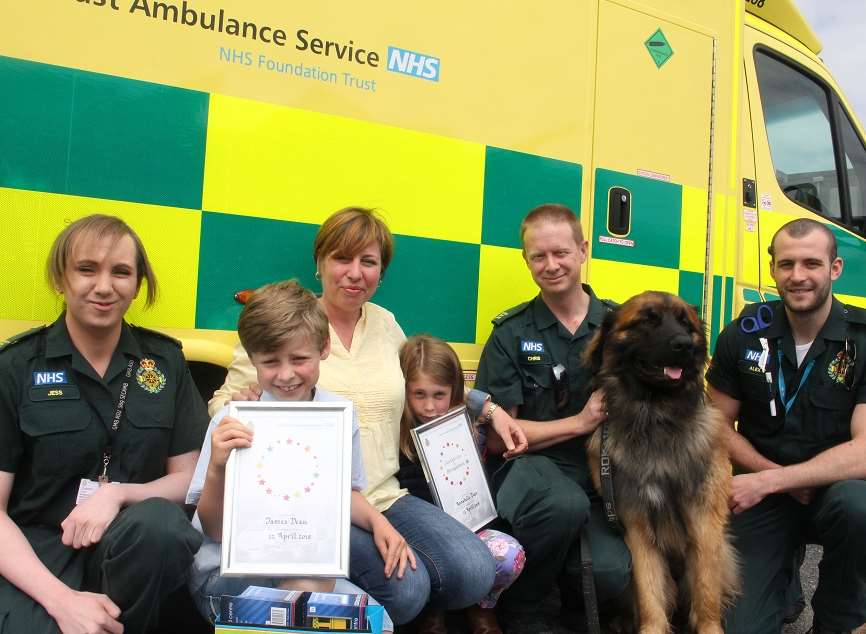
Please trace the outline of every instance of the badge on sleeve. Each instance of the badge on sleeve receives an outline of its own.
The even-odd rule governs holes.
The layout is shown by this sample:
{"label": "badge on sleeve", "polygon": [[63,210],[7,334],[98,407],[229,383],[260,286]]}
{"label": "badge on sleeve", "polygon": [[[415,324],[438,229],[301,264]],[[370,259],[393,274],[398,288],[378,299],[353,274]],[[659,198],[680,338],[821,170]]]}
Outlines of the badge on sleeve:
{"label": "badge on sleeve", "polygon": [[156,363],[153,359],[143,358],[140,362],[140,366],[136,373],[136,380],[140,387],[152,394],[157,394],[165,387],[166,381],[165,375],[156,367]]}

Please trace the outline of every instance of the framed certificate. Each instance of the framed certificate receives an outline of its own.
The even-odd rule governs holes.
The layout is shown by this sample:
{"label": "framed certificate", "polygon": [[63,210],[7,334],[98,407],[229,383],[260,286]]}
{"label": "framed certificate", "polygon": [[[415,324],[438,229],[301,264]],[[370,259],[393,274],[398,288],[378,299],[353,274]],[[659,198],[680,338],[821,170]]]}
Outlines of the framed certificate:
{"label": "framed certificate", "polygon": [[472,430],[472,423],[464,406],[411,430],[414,444],[434,499],[440,508],[475,532],[498,516]]}
{"label": "framed certificate", "polygon": [[324,402],[231,402],[228,415],[254,427],[253,447],[232,451],[226,466],[221,561],[221,575],[235,575],[348,577],[349,549],[353,408],[349,401]]}

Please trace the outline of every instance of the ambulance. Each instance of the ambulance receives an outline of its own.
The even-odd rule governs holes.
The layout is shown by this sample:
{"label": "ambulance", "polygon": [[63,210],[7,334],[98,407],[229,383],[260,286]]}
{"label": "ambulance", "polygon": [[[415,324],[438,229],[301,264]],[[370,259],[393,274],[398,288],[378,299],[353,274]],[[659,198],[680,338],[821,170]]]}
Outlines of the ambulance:
{"label": "ambulance", "polygon": [[833,288],[843,301],[866,306],[866,154],[863,128],[820,58],[821,44],[791,0],[553,0],[543,3],[444,0],[427,4],[216,0],[9,0],[0,10],[0,339],[57,317],[63,305],[43,279],[48,245],[67,222],[93,212],[121,215],[139,232],[154,262],[162,293],[153,309],[134,304],[128,319],[179,337],[199,379],[219,384],[236,340],[237,292],[293,276],[318,291],[311,242],[319,224],[334,211],[352,204],[380,209],[395,234],[396,256],[373,300],[393,311],[406,333],[430,332],[456,344],[471,377],[495,314],[537,293],[522,259],[517,227],[528,209],[545,202],[562,202],[578,212],[591,249],[583,274],[599,296],[619,301],[645,289],[670,290],[699,307],[713,339],[746,303],[776,296],[768,268],[767,243],[778,226],[795,217],[816,217],[835,232],[846,271]]}

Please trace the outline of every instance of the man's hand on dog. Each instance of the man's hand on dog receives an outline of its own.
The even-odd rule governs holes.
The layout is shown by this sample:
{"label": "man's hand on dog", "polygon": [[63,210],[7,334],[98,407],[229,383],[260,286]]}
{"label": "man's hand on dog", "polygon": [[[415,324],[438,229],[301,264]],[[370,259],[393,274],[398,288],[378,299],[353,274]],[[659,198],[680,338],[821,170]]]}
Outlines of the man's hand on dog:
{"label": "man's hand on dog", "polygon": [[580,435],[587,435],[593,432],[607,417],[607,407],[604,395],[601,390],[596,390],[591,395],[583,409],[577,416],[582,420],[584,429]]}
{"label": "man's hand on dog", "polygon": [[733,477],[730,485],[729,506],[734,513],[740,513],[754,506],[763,500],[771,491],[764,471],[737,475]]}

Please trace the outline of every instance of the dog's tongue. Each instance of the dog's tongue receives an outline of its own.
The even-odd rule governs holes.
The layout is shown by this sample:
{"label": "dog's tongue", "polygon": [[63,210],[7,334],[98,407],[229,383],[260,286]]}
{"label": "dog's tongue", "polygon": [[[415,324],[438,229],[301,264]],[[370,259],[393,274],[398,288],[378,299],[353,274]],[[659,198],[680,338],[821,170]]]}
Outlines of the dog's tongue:
{"label": "dog's tongue", "polygon": [[664,375],[673,380],[680,380],[682,373],[682,367],[664,367]]}

